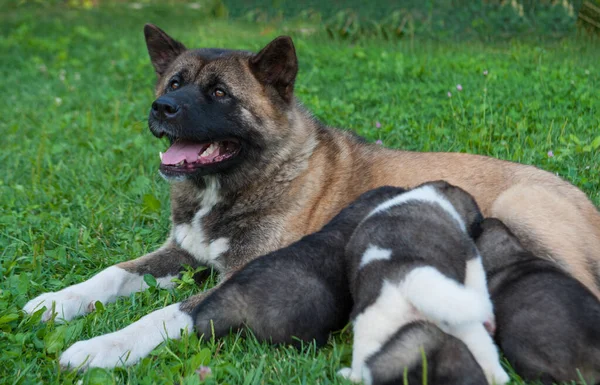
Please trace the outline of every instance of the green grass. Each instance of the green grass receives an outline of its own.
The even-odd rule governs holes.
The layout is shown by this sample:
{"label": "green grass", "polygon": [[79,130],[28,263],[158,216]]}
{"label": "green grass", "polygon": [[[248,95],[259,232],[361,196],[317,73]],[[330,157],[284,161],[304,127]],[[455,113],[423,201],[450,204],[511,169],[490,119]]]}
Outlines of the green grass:
{"label": "green grass", "polygon": [[199,383],[194,371],[201,362],[210,366],[214,375],[206,383],[233,384],[343,384],[334,373],[349,362],[351,335],[347,331],[337,334],[326,348],[318,350],[309,345],[302,353],[286,347],[274,347],[235,335],[218,341],[200,341],[194,336],[166,343],[135,367],[111,371],[92,370],[83,375],[58,371],[58,355],[73,342],[122,328],[151,311],[202,290],[185,282],[175,291],[153,289],[118,301],[101,310],[62,326],[23,316],[20,310],[28,298],[84,280],[106,266],[144,254],[160,245],[169,231],[168,186],[157,174],[158,151],[165,149],[146,128],[146,116],[153,98],[154,75],[145,50],[141,25],[150,20],[190,46],[216,46],[257,49],[281,32],[294,35],[301,67],[296,89],[298,97],[321,119],[331,125],[350,128],[372,141],[380,139],[386,146],[413,150],[474,152],[535,165],[558,174],[582,188],[596,204],[600,203],[599,149],[600,141],[598,49],[585,41],[566,40],[547,43],[445,44],[422,41],[386,43],[373,40],[354,45],[329,41],[322,32],[305,35],[306,24],[260,25],[210,19],[197,10],[149,7],[138,11],[121,6],[108,9],[84,10],[7,8],[0,14],[0,92],[3,104],[0,134],[0,383],[73,384],[82,379],[84,384],[135,383]]}

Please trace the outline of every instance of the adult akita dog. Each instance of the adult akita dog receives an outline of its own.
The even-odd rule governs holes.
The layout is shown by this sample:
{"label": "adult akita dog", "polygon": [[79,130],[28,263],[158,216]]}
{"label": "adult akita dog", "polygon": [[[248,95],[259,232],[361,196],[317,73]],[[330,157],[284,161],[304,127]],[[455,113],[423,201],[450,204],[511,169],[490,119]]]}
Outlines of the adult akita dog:
{"label": "adult akita dog", "polygon": [[[150,58],[158,76],[155,102],[151,105],[149,128],[156,137],[168,137],[172,145],[162,157],[160,171],[172,184],[172,231],[164,246],[152,253],[108,268],[84,282],[53,293],[43,294],[26,304],[25,311],[30,313],[46,305],[45,321],[52,316],[53,302],[59,318],[68,320],[93,310],[95,301],[106,303],[146,288],[142,275],[153,274],[162,286],[172,286],[171,279],[179,273],[182,265],[210,265],[217,269],[224,279],[253,258],[289,244],[319,229],[338,212],[365,191],[383,185],[410,187],[429,181],[443,179],[466,190],[475,197],[484,214],[501,218],[532,252],[555,262],[598,294],[600,281],[600,216],[596,208],[580,190],[558,177],[537,168],[475,155],[452,153],[423,153],[391,150],[366,143],[349,132],[327,127],[318,121],[295,100],[293,89],[298,67],[295,49],[289,36],[276,38],[258,53],[220,49],[189,50],[154,25],[146,25],[144,30]],[[194,323],[191,314],[205,296],[201,294],[180,303],[155,311],[122,330],[76,343],[64,352],[60,360],[63,365],[108,367],[135,362],[147,354],[166,337],[178,338],[182,329],[191,331]]]}

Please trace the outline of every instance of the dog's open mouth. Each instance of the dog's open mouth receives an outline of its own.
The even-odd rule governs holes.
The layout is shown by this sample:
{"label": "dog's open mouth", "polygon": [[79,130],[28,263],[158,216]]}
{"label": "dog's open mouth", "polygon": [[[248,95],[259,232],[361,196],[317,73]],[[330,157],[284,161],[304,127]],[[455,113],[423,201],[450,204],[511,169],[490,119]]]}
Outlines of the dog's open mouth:
{"label": "dog's open mouth", "polygon": [[192,172],[200,168],[215,164],[224,162],[236,156],[240,150],[240,146],[239,142],[233,139],[202,143],[179,141],[174,142],[164,154],[160,152],[161,162],[161,169],[173,172]]}

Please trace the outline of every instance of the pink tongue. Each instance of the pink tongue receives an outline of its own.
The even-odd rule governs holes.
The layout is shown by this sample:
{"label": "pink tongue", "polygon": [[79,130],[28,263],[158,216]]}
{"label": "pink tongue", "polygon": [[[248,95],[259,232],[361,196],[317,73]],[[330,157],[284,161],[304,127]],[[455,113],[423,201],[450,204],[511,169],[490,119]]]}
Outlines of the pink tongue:
{"label": "pink tongue", "polygon": [[185,160],[189,163],[195,162],[198,158],[198,154],[204,150],[209,145],[207,144],[184,142],[174,142],[171,146],[163,155],[162,160],[162,164],[169,165],[174,165],[184,160]]}

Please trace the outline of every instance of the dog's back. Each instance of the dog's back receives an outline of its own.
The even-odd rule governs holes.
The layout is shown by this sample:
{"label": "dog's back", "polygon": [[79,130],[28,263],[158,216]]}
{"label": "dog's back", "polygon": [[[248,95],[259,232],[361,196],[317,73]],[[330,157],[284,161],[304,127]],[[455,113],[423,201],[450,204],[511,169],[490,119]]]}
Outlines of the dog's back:
{"label": "dog's back", "polygon": [[478,208],[469,195],[463,191],[460,199],[470,201],[460,206],[472,205],[463,214],[458,212],[445,193],[449,185],[443,182],[434,182],[425,184],[395,197],[378,206],[356,229],[346,247],[346,254],[348,261],[350,285],[355,301],[355,306],[353,311],[355,315],[374,302],[384,281],[399,282],[415,268],[428,266],[432,267],[445,276],[460,283],[464,283],[467,260],[477,257],[477,250],[467,231],[480,216]]}
{"label": "dog's back", "polygon": [[517,373],[526,380],[540,380],[545,384],[579,379],[578,371],[588,384],[598,383],[600,378],[600,302],[586,287],[550,262],[538,258],[524,249],[508,229],[498,220],[486,219],[483,224],[483,233],[477,242],[489,277],[490,294],[495,308],[497,326],[496,341]]}
{"label": "dog's back", "polygon": [[367,360],[368,378],[366,382],[375,385],[403,385],[405,376],[409,384],[423,384],[425,373],[428,385],[488,385],[483,372],[464,343],[452,336],[445,333],[432,323],[426,322],[413,322],[401,328],[383,346],[379,351]]}

